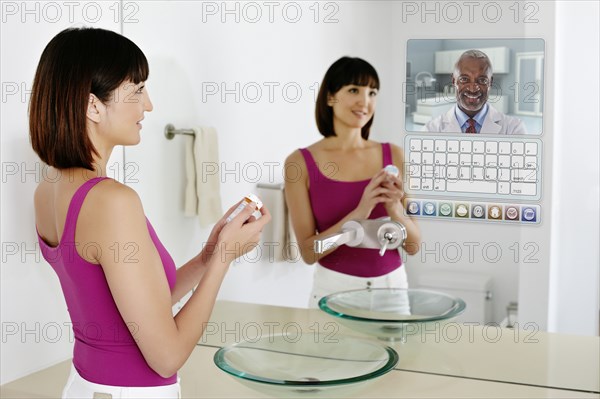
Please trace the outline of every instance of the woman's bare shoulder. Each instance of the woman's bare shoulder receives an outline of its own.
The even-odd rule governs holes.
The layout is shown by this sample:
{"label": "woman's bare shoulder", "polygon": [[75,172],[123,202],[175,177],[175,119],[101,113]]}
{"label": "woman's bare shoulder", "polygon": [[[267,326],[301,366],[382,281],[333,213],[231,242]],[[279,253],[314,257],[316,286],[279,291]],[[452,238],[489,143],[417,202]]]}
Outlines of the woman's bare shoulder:
{"label": "woman's bare shoulder", "polygon": [[[289,163],[295,164],[304,165],[305,161],[304,157],[300,149],[297,149],[290,154],[286,159],[286,164],[291,164]],[[323,144],[324,140],[320,140],[304,148],[307,150],[313,155],[313,157],[323,151],[324,147]]]}
{"label": "woman's bare shoulder", "polygon": [[112,212],[116,210],[123,211],[129,211],[142,210],[142,205],[141,200],[137,192],[132,188],[116,180],[109,178],[97,183],[88,195],[90,205],[99,212]]}
{"label": "woman's bare shoulder", "polygon": [[34,203],[36,207],[43,204],[47,204],[49,199],[50,199],[53,192],[51,183],[43,179],[37,186],[34,192]]}
{"label": "woman's bare shoulder", "polygon": [[297,162],[303,159],[301,151],[298,149],[297,149],[287,156],[285,163],[287,164],[291,162]]}

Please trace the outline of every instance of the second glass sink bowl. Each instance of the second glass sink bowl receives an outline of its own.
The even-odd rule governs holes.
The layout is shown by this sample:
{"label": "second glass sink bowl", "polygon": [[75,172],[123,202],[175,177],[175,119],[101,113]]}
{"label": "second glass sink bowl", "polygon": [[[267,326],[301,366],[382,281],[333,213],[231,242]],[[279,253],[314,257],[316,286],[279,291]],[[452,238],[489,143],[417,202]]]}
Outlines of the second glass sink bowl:
{"label": "second glass sink bowl", "polygon": [[337,318],[341,322],[354,330],[386,340],[397,340],[406,341],[408,337],[420,334],[420,328],[426,323],[441,323],[459,315],[465,310],[466,306],[462,299],[434,291],[415,289],[404,289],[383,288],[379,289],[368,289],[339,292],[322,298],[319,302],[320,309]]}
{"label": "second glass sink bowl", "polygon": [[282,334],[264,337],[253,341],[246,341],[222,348],[215,353],[214,362],[222,370],[233,376],[238,381],[251,388],[276,397],[343,397],[352,396],[358,387],[392,370],[398,361],[398,354],[386,345],[374,341],[334,334],[330,335],[311,333],[298,336]]}

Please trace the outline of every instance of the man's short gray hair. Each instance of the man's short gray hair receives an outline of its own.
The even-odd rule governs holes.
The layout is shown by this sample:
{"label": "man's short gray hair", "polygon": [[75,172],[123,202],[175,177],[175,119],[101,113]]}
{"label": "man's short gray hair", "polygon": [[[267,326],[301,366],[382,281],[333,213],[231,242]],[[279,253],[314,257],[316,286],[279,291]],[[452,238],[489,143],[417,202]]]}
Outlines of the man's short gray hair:
{"label": "man's short gray hair", "polygon": [[489,78],[491,78],[493,74],[492,64],[488,56],[484,52],[477,50],[472,49],[467,51],[463,52],[455,64],[454,70],[453,77],[456,78],[460,75],[459,65],[462,60],[466,58],[471,58],[480,59],[485,61],[487,65],[486,71]]}

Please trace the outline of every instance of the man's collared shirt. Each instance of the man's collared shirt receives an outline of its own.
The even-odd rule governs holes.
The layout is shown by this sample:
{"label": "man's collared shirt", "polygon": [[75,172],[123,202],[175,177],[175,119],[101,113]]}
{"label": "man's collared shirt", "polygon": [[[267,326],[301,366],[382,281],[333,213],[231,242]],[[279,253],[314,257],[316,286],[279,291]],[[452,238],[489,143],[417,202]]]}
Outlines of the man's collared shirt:
{"label": "man's collared shirt", "polygon": [[[476,133],[480,133],[482,126],[489,109],[489,106],[486,102],[483,107],[473,118],[475,122]],[[468,120],[470,117],[463,112],[458,106],[455,106],[455,115],[462,132],[465,133],[469,125]]]}

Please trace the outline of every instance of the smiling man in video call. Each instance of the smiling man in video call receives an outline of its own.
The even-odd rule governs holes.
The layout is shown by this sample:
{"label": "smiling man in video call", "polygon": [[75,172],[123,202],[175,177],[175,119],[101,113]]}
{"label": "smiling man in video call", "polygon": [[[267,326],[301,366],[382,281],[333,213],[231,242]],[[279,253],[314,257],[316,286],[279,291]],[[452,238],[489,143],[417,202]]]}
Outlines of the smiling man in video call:
{"label": "smiling man in video call", "polygon": [[456,89],[456,105],[447,112],[429,121],[424,128],[425,131],[436,132],[501,134],[526,134],[526,127],[520,119],[503,114],[487,102],[489,90],[493,82],[493,72],[491,63],[486,54],[478,50],[468,50],[461,55],[455,65],[452,82]]}

